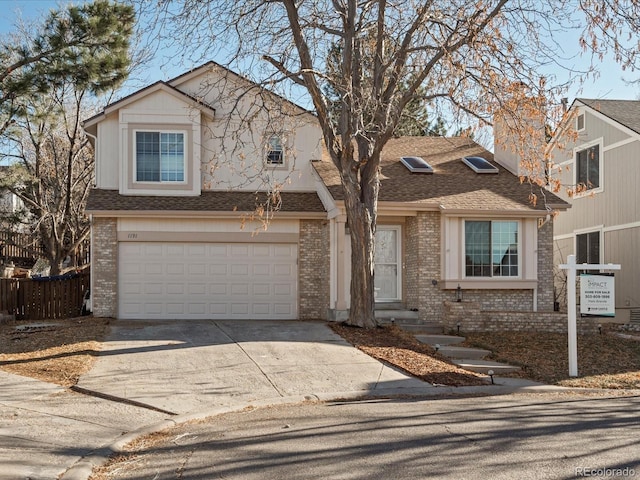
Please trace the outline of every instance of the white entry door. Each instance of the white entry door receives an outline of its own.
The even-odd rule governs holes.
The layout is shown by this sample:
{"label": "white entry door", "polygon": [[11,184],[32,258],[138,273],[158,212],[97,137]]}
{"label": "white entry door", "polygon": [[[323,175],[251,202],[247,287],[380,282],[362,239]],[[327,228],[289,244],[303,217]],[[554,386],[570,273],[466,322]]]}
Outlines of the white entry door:
{"label": "white entry door", "polygon": [[401,259],[400,226],[378,226],[376,233],[374,262],[375,266],[375,297],[376,302],[386,302],[397,301],[401,299]]}

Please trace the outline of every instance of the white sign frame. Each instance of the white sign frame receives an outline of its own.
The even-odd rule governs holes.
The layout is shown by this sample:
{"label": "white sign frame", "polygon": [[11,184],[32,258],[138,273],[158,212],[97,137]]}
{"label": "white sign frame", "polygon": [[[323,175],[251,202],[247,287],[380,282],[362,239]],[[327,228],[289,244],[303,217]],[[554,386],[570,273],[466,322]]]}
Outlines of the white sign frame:
{"label": "white sign frame", "polygon": [[576,274],[577,270],[621,270],[620,264],[576,264],[575,255],[572,254],[567,256],[567,263],[559,265],[560,269],[567,270],[567,288],[568,328],[568,343],[569,377],[578,377],[577,349],[576,288]]}

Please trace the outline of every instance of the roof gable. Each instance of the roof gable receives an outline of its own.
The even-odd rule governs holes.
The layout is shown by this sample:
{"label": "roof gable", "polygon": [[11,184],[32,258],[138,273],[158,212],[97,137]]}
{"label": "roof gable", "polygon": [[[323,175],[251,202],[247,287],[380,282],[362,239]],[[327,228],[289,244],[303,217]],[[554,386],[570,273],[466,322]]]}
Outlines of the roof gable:
{"label": "roof gable", "polygon": [[640,134],[640,101],[636,100],[620,100],[598,99],[592,99],[578,98],[574,103],[578,102],[592,110],[599,113],[623,126],[628,128],[637,134]]}
{"label": "roof gable", "polygon": [[197,108],[207,115],[211,117],[215,116],[215,108],[180,90],[164,81],[159,81],[151,85],[129,95],[113,103],[106,106],[102,112],[84,121],[82,126],[86,129],[90,129],[93,127],[108,115],[132,104],[148,96],[158,92],[163,92],[172,96],[192,107]]}

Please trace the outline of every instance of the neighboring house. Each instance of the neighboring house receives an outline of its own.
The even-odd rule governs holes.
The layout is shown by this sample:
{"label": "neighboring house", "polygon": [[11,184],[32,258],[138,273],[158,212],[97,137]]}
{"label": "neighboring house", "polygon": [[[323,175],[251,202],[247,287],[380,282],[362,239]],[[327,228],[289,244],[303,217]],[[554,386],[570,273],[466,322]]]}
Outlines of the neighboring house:
{"label": "neighboring house", "polygon": [[[94,315],[136,319],[344,319],[349,307],[350,241],[338,171],[323,153],[321,131],[313,115],[279,97],[261,92],[253,83],[212,62],[172,80],[157,83],[111,105],[83,125],[96,140],[96,186],[89,198],[86,212],[92,216],[92,293]],[[569,205],[550,194],[547,204],[532,205],[529,199],[530,187],[500,165],[490,166],[494,155],[467,138],[405,137],[391,140],[383,152],[376,249],[376,301],[413,311],[425,322],[472,321],[477,329],[497,315],[511,323],[531,320],[533,312],[553,311],[552,257],[552,222],[545,222],[548,207],[564,209]],[[280,207],[264,232],[250,215],[267,195],[257,193],[273,182],[283,185]],[[401,157],[422,157],[428,166],[406,159],[413,172],[401,161]],[[235,110],[252,119],[250,123],[239,123]],[[466,157],[476,157],[474,170],[462,161]],[[268,104],[268,113],[253,107]],[[559,319],[549,312],[549,322]],[[454,302],[461,293],[465,301]]]}
{"label": "neighboring house", "polygon": [[[12,215],[19,211],[23,206],[21,200],[12,192],[5,190],[0,190],[0,224],[4,229],[9,225],[2,221],[8,216]],[[0,166],[0,177],[6,175],[9,168],[8,166]]]}
{"label": "neighboring house", "polygon": [[579,188],[571,198],[565,189],[559,194],[573,205],[570,210],[559,215],[555,222],[554,241],[555,247],[555,264],[564,263],[568,254],[575,254],[577,263],[615,263],[621,265],[621,270],[616,272],[615,295],[617,321],[628,322],[634,309],[640,317],[640,187],[640,101],[624,100],[602,100],[577,98],[570,107],[569,125],[562,125],[552,143],[552,161],[556,166],[551,174],[569,189]]}

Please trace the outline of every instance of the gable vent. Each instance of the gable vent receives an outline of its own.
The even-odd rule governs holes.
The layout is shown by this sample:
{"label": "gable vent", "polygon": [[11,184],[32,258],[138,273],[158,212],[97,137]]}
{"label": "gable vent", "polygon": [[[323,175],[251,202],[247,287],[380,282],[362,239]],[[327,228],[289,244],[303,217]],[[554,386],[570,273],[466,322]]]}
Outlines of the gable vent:
{"label": "gable vent", "polygon": [[500,172],[495,166],[485,159],[481,157],[475,156],[471,156],[462,158],[463,163],[464,163],[476,173],[481,174],[489,173],[492,174],[496,174]]}
{"label": "gable vent", "polygon": [[415,173],[433,173],[433,169],[423,158],[419,157],[401,157],[401,162],[410,172]]}

